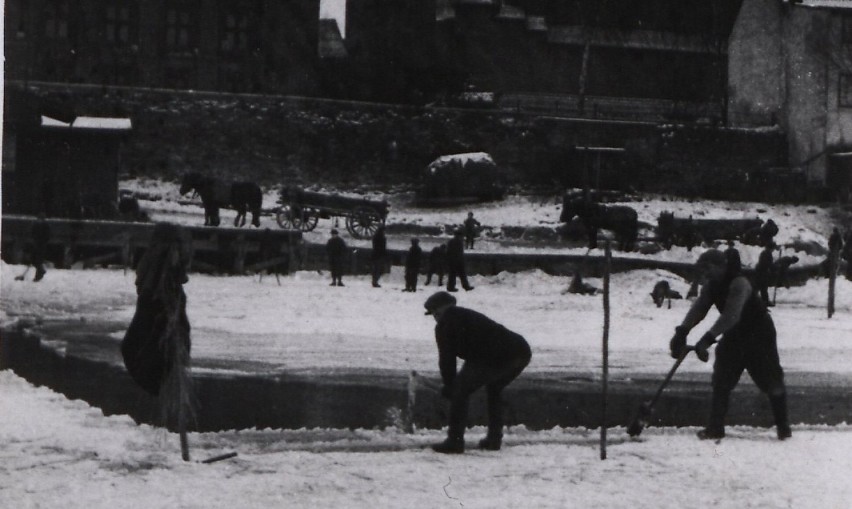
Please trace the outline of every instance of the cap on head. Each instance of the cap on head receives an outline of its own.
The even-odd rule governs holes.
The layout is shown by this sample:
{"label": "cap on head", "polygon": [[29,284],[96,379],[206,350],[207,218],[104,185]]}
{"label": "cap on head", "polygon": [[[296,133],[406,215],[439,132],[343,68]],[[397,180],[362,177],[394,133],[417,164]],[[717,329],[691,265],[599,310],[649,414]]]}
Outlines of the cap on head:
{"label": "cap on head", "polygon": [[709,249],[701,254],[696,262],[696,265],[712,264],[715,265],[726,266],[728,262],[726,255],[721,251],[717,249]]}
{"label": "cap on head", "polygon": [[438,309],[444,306],[450,305],[451,306],[456,304],[456,297],[445,291],[440,291],[433,294],[425,301],[424,306],[426,309],[426,315],[433,314]]}
{"label": "cap on head", "polygon": [[338,235],[338,233],[339,233],[337,229],[332,229],[330,233],[332,234],[330,235]]}
{"label": "cap on head", "polygon": [[455,230],[454,235],[459,236],[460,236],[464,234],[464,230],[460,228],[459,228]]}

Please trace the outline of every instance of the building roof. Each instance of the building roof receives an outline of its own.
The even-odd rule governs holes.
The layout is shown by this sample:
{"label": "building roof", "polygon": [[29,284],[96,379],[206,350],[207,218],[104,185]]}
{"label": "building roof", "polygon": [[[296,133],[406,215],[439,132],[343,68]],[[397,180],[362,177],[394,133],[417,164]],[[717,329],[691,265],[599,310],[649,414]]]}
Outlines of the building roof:
{"label": "building roof", "polygon": [[93,130],[98,129],[102,130],[123,131],[132,130],[132,124],[131,119],[127,118],[95,117],[79,116],[69,123],[45,116],[41,116],[41,127],[56,127],[69,128],[73,130]]}
{"label": "building roof", "polygon": [[852,9],[852,0],[803,0],[795,4],[805,7],[829,9]]}
{"label": "building roof", "polygon": [[318,48],[318,53],[320,58],[346,58],[348,54],[336,19],[319,19]]}

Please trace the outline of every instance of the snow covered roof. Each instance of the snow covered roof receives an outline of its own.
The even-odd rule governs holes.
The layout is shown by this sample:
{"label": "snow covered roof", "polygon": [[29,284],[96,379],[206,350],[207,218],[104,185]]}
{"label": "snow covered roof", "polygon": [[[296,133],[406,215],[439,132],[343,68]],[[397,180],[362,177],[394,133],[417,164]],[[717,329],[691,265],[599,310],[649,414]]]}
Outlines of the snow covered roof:
{"label": "snow covered roof", "polygon": [[493,164],[495,163],[489,153],[481,152],[474,152],[472,153],[464,153],[441,156],[432,162],[429,166],[438,165],[444,165],[451,162],[458,162],[462,167],[470,162],[483,162]]}
{"label": "snow covered roof", "polygon": [[852,9],[852,0],[804,0],[796,4],[803,7],[833,9]]}
{"label": "snow covered roof", "polygon": [[80,116],[75,118],[70,124],[47,116],[41,116],[41,127],[62,127],[76,129],[92,129],[115,130],[128,130],[132,129],[132,121],[128,118],[94,117]]}

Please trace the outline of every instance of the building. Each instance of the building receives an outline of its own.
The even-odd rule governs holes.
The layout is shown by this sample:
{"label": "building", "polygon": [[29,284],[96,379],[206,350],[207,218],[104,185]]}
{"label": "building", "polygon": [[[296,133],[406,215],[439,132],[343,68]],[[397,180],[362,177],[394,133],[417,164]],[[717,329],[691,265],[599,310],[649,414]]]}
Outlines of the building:
{"label": "building", "polygon": [[777,124],[787,133],[790,168],[804,172],[810,187],[823,187],[832,190],[833,198],[849,200],[852,181],[852,166],[849,153],[852,149],[852,3],[838,0],[806,0],[799,2],[779,0],[745,0],[731,36],[729,67],[729,117],[733,126],[763,126]]}
{"label": "building", "polygon": [[319,0],[6,0],[5,5],[5,80],[46,81],[184,89],[312,95],[318,92],[317,80]]}

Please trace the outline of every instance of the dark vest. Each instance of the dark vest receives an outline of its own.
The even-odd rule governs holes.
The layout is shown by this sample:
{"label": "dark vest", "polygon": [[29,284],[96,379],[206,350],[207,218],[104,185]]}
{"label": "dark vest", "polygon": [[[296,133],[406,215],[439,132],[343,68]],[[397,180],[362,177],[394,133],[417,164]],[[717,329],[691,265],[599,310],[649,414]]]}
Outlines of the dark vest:
{"label": "dark vest", "polygon": [[[758,324],[765,319],[769,317],[769,311],[749,280],[750,293],[745,303],[738,323],[734,327],[732,331]],[[727,277],[721,281],[716,283],[712,282],[708,283],[711,298],[718,311],[722,313],[724,309],[732,281],[738,277],[747,278],[741,272]]]}

